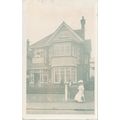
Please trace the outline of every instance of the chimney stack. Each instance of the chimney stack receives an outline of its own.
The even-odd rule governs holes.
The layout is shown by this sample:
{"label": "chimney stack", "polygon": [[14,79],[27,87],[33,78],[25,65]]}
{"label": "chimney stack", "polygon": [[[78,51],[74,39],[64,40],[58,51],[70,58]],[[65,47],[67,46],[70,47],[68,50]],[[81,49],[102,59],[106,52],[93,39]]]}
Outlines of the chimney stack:
{"label": "chimney stack", "polygon": [[27,51],[29,51],[30,43],[29,39],[27,39]]}
{"label": "chimney stack", "polygon": [[81,23],[81,27],[82,35],[81,35],[84,40],[85,38],[85,22],[86,22],[84,18],[84,16],[82,16]]}

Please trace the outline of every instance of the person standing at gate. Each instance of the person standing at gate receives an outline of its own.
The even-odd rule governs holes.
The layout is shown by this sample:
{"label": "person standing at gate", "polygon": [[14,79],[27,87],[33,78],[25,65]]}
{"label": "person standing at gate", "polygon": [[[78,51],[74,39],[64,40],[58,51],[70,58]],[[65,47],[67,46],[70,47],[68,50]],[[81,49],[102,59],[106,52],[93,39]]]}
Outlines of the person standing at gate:
{"label": "person standing at gate", "polygon": [[71,94],[72,90],[71,89],[72,85],[72,81],[70,79],[68,86],[68,98],[71,99]]}
{"label": "person standing at gate", "polygon": [[84,85],[83,80],[79,80],[81,81],[78,81],[79,85],[78,87],[78,91],[76,95],[75,96],[74,100],[77,102],[85,102],[84,89]]}

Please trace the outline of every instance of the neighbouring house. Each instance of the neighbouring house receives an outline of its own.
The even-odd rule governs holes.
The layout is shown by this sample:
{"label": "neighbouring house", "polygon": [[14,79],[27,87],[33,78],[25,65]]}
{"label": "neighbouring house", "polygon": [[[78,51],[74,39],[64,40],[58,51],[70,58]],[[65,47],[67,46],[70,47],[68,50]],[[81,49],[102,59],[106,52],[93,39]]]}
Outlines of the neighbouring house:
{"label": "neighbouring house", "polygon": [[90,59],[90,79],[93,80],[95,79],[95,62],[94,57]]}
{"label": "neighbouring house", "polygon": [[59,86],[63,86],[65,82],[72,82],[72,84],[75,84],[81,79],[87,82],[90,78],[90,64],[91,44],[91,40],[86,40],[85,37],[85,20],[83,16],[80,22],[81,22],[81,29],[75,30],[74,30],[68,25],[64,22],[62,22],[60,26],[51,34],[47,36],[39,41],[29,46],[29,48],[28,52],[30,52],[30,54],[28,53],[27,61],[29,65],[28,66],[27,73],[29,74],[29,78],[28,80],[29,86],[37,88],[39,88],[43,86],[55,85]]}

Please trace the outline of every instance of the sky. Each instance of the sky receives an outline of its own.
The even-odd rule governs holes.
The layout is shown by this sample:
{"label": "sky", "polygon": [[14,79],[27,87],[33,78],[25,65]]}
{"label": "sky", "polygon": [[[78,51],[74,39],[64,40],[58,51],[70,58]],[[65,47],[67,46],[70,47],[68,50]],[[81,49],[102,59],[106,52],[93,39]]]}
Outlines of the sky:
{"label": "sky", "polygon": [[96,13],[97,6],[97,0],[23,0],[23,37],[26,41],[28,38],[31,44],[32,44],[50,34],[56,30],[63,21],[67,24],[73,29],[79,29],[81,28],[81,24],[80,21],[82,16],[84,16],[86,20],[85,30],[86,34],[86,39],[90,39],[92,40],[92,44],[93,50],[93,52],[95,47],[96,41],[96,34],[97,29],[96,24],[97,18],[96,20],[97,12]]}

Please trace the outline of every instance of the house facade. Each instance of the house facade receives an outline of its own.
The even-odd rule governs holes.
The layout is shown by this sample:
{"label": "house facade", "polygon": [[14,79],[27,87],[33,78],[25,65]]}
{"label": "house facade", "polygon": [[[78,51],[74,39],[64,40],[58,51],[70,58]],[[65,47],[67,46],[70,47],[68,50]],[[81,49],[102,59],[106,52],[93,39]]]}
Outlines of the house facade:
{"label": "house facade", "polygon": [[87,82],[90,78],[90,61],[91,45],[91,41],[85,39],[85,21],[84,17],[82,17],[81,22],[81,29],[79,30],[74,30],[68,25],[64,22],[56,29],[53,33],[39,41],[31,45],[28,45],[28,52],[30,52],[30,58],[28,55],[29,64],[27,68],[27,72],[29,77],[28,82],[29,86],[34,87],[41,87],[47,85],[63,85],[67,82],[72,82],[72,84],[77,84],[77,82],[81,79]]}

